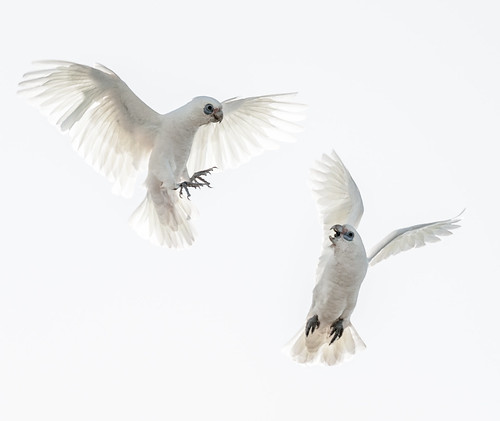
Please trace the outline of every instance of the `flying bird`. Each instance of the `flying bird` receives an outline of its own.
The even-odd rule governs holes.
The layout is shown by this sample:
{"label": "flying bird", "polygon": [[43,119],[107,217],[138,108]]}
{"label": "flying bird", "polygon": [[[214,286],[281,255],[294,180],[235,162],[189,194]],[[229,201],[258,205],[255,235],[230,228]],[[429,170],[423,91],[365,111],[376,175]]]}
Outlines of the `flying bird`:
{"label": "flying bird", "polygon": [[159,245],[178,248],[190,246],[196,238],[192,221],[195,210],[190,200],[191,188],[211,187],[207,177],[214,169],[235,168],[266,149],[275,148],[280,141],[292,140],[294,135],[300,128],[297,123],[302,117],[302,106],[292,101],[293,94],[281,94],[229,99],[222,102],[207,96],[196,97],[186,104],[166,114],[157,113],[136,96],[128,86],[113,71],[102,65],[93,67],[65,61],[44,61],[35,63],[40,67],[25,74],[19,85],[19,93],[25,95],[63,131],[69,133],[74,147],[87,163],[113,183],[113,192],[128,197],[132,196],[138,171],[147,170],[145,185],[147,189],[146,197],[130,218],[130,225],[142,236]]}
{"label": "flying bird", "polygon": [[316,194],[324,230],[324,242],[316,273],[316,284],[313,291],[312,303],[304,325],[289,344],[288,351],[294,360],[300,363],[322,363],[328,365],[334,365],[350,358],[358,351],[366,347],[351,322],[351,316],[356,305],[359,291],[369,265],[373,265],[395,254],[433,242],[439,241],[441,236],[451,235],[451,230],[457,228],[460,215],[451,219],[421,224],[399,229],[392,232],[376,245],[368,255],[357,229],[364,210],[361,195],[352,177],[336,153],[332,151],[330,155],[324,154],[311,170],[311,178],[313,190]]}

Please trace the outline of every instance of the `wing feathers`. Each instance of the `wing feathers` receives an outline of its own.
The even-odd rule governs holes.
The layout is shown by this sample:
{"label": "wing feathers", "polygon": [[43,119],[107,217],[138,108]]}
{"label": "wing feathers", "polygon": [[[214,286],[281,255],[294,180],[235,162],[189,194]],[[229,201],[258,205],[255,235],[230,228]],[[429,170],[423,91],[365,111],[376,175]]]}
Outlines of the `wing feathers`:
{"label": "wing feathers", "polygon": [[26,73],[19,85],[19,92],[27,96],[64,132],[68,131],[74,146],[88,163],[114,183],[114,191],[130,196],[138,169],[143,168],[153,145],[156,129],[160,123],[160,115],[143,103],[117,75],[105,66],[97,64],[95,68],[65,61],[45,61],[35,63],[43,68]]}
{"label": "wing feathers", "polygon": [[[359,191],[355,183],[350,174],[336,153],[333,150],[330,155],[324,154],[315,164],[310,172],[312,189],[317,199],[317,203],[323,223],[324,231],[328,232],[333,225],[338,224],[344,224],[348,223],[357,228],[363,214],[364,209],[362,199]],[[316,274],[316,281],[318,281],[321,277],[330,254],[328,247],[331,243],[327,235],[324,235],[323,251],[319,259]]]}
{"label": "wing feathers", "polygon": [[348,223],[357,227],[361,219],[364,209],[360,192],[350,174],[336,153],[333,150],[330,155],[324,154],[311,170],[311,182],[313,191],[317,198],[317,203],[322,217],[325,230],[329,230],[334,224],[344,224]]}
{"label": "wing feathers", "polygon": [[429,243],[434,243],[440,241],[440,237],[451,235],[453,230],[461,226],[458,223],[463,212],[463,210],[457,217],[446,220],[416,225],[396,230],[392,232],[377,244],[372,250],[368,258],[370,265],[374,265],[383,260],[391,256],[410,249],[424,246]]}
{"label": "wing feathers", "polygon": [[188,163],[188,169],[190,173],[215,166],[220,169],[237,167],[267,149],[276,149],[280,142],[294,140],[292,135],[300,130],[300,126],[295,122],[302,119],[303,106],[288,100],[295,94],[279,94],[239,99],[232,98],[223,102],[224,119],[220,124],[202,126],[196,133]]}

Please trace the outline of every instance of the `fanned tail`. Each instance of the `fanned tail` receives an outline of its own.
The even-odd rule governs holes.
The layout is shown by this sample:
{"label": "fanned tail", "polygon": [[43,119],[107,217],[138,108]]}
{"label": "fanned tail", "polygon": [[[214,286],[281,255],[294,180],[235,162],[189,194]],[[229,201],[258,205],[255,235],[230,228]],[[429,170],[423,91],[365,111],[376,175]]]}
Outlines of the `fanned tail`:
{"label": "fanned tail", "polygon": [[287,351],[296,362],[304,364],[312,364],[319,363],[332,366],[351,359],[354,354],[366,348],[366,346],[351,323],[344,328],[342,336],[330,345],[331,338],[329,335],[329,328],[322,328],[318,329],[307,337],[306,336],[303,327],[290,342],[287,347]]}
{"label": "fanned tail", "polygon": [[162,188],[160,182],[153,177],[149,177],[146,182],[148,189],[146,196],[141,204],[130,217],[130,224],[135,231],[142,237],[149,240],[154,244],[176,248],[184,248],[190,246],[194,241],[195,234],[191,222],[194,212],[194,208],[187,199],[180,198],[177,191]]}

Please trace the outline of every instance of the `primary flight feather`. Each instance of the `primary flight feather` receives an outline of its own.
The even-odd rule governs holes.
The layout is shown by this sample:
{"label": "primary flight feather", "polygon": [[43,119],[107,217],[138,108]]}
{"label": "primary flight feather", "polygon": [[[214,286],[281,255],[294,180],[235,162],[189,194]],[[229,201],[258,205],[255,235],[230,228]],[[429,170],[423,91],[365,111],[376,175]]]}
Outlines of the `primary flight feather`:
{"label": "primary flight feather", "polygon": [[292,357],[300,363],[322,363],[328,365],[334,365],[350,357],[357,351],[366,347],[351,323],[351,316],[354,310],[361,285],[364,279],[369,265],[373,265],[390,256],[432,242],[439,241],[441,236],[450,235],[452,230],[458,227],[459,217],[446,220],[416,225],[396,230],[386,237],[367,255],[361,238],[356,230],[363,214],[363,205],[360,193],[350,174],[336,153],[332,151],[330,155],[324,154],[311,171],[313,190],[318,198],[318,204],[324,227],[324,247],[318,263],[316,283],[313,293],[312,303],[304,326],[290,342],[289,351]]}
{"label": "primary flight feather", "polygon": [[302,118],[302,106],[291,101],[293,94],[280,94],[228,100],[220,102],[213,98],[204,96],[197,97],[183,106],[166,114],[157,113],[136,96],[132,91],[114,72],[102,65],[93,67],[64,61],[37,62],[39,68],[25,74],[20,84],[19,92],[29,97],[64,132],[69,132],[74,147],[87,163],[113,183],[113,192],[127,197],[132,194],[138,172],[147,168],[148,172],[145,183],[147,190],[146,197],[130,218],[131,225],[142,236],[157,244],[172,247],[186,247],[194,242],[194,231],[191,220],[194,213],[193,205],[188,199],[190,195],[189,189],[211,185],[205,178],[214,169],[234,168],[266,149],[275,147],[277,142],[289,139],[300,127],[295,123]]}

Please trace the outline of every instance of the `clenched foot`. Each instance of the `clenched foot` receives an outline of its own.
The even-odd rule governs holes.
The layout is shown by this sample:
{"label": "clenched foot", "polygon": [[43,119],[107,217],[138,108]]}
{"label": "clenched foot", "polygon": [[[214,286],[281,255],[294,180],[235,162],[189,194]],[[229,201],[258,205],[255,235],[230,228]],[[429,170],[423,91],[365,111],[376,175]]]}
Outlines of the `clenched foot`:
{"label": "clenched foot", "polygon": [[179,189],[179,197],[183,198],[183,191],[185,191],[188,199],[191,197],[188,187],[191,188],[199,188],[204,185],[196,182],[186,181],[179,183],[177,188],[175,190]]}
{"label": "clenched foot", "polygon": [[305,330],[306,338],[311,332],[311,334],[314,333],[315,329],[319,328],[320,324],[319,320],[317,315],[315,315],[309,319],[306,324],[306,328]]}
{"label": "clenched foot", "polygon": [[[201,177],[204,176],[209,175],[213,170],[217,168],[218,167],[211,167],[211,168],[204,170],[196,172],[193,174],[190,180],[192,182],[197,182],[201,185],[205,185],[209,187],[210,187],[210,183],[203,178]],[[200,180],[201,181],[196,181],[196,180]]]}
{"label": "clenched foot", "polygon": [[331,345],[335,340],[340,338],[342,336],[344,328],[343,325],[343,320],[344,319],[340,318],[338,320],[333,323],[330,327],[330,332],[329,336],[333,336],[329,344]]}
{"label": "clenched foot", "polygon": [[180,183],[176,189],[179,189],[179,196],[182,197],[183,191],[185,191],[189,200],[191,195],[188,188],[200,188],[204,186],[211,188],[210,183],[202,177],[211,173],[216,167],[213,167],[208,169],[196,172],[192,176],[189,181],[185,181]]}

